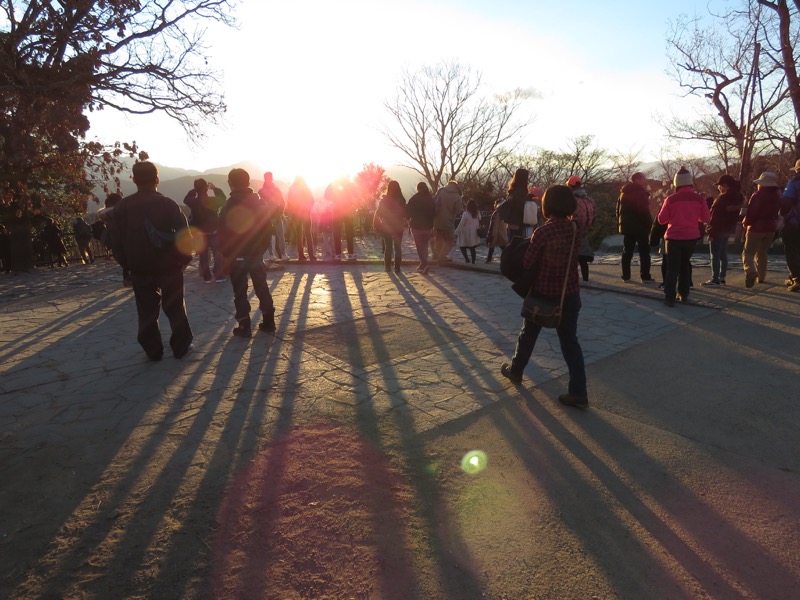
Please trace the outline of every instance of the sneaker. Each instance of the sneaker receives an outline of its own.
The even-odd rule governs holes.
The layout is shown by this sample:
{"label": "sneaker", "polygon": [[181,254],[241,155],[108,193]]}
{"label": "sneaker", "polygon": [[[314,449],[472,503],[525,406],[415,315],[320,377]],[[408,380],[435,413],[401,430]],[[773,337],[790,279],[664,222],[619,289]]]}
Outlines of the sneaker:
{"label": "sneaker", "polygon": [[246,326],[239,325],[232,330],[232,334],[235,336],[245,338],[251,338],[252,334],[249,326],[245,327]]}
{"label": "sneaker", "polygon": [[416,269],[417,272],[420,273],[424,273],[424,268],[420,266],[419,265]]}
{"label": "sneaker", "polygon": [[756,281],[757,276],[755,274],[751,273],[746,275],[745,286],[747,288],[752,288],[754,285]]}
{"label": "sneaker", "polygon": [[216,280],[217,283],[221,283],[226,281],[226,278],[224,277],[218,277]]}
{"label": "sneaker", "polygon": [[522,376],[515,374],[510,371],[511,367],[509,363],[503,363],[501,366],[501,374],[505,377],[512,381],[513,383],[518,385],[522,383]]}
{"label": "sneaker", "polygon": [[721,284],[719,280],[711,279],[709,280],[704,282],[700,285],[708,287],[713,286],[720,286]]}
{"label": "sneaker", "polygon": [[204,279],[203,283],[206,284],[210,284],[212,283],[212,279],[208,278],[209,279]]}
{"label": "sneaker", "polygon": [[259,324],[258,329],[261,331],[273,333],[276,332],[276,325],[273,318],[269,320],[264,320]]}
{"label": "sneaker", "polygon": [[664,284],[663,282],[658,284],[657,289],[662,290],[664,289]]}
{"label": "sneaker", "polygon": [[688,296],[680,295],[680,294],[676,296],[676,300],[683,304],[685,304],[689,303],[689,301]]}
{"label": "sneaker", "polygon": [[642,283],[654,283],[655,281],[655,279],[651,277],[642,277],[641,280]]}
{"label": "sneaker", "polygon": [[571,394],[563,394],[558,397],[560,403],[567,406],[571,406],[579,408],[588,408],[588,397],[569,395]]}
{"label": "sneaker", "polygon": [[191,344],[182,352],[178,352],[174,353],[174,358],[179,359],[181,359],[193,352],[194,348],[193,344]]}
{"label": "sneaker", "polygon": [[630,282],[630,278],[628,278],[622,277],[622,281],[626,283],[629,283]]}
{"label": "sneaker", "polygon": [[664,302],[666,306],[671,308],[675,306],[675,301],[673,300],[667,299],[666,298]]}

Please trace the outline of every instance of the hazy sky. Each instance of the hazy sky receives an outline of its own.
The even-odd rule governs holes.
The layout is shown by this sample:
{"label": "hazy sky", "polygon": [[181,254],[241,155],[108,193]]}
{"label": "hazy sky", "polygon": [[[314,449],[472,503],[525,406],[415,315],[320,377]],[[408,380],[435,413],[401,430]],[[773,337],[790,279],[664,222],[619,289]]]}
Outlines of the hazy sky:
{"label": "hazy sky", "polygon": [[322,0],[243,0],[238,11],[240,29],[209,32],[210,61],[224,71],[224,87],[228,108],[226,129],[210,129],[202,148],[190,148],[180,127],[154,116],[130,119],[109,112],[92,115],[93,133],[105,140],[134,138],[160,164],[202,170],[249,160],[285,180],[300,174],[319,184],[342,173],[353,175],[368,161],[388,167],[402,160],[377,130],[388,118],[382,101],[393,96],[402,69],[453,59],[481,71],[486,95],[521,88],[538,92],[523,108],[535,118],[526,135],[526,143],[554,150],[564,147],[568,138],[586,134],[595,135],[597,144],[612,151],[644,150],[642,158],[651,161],[664,143],[662,129],[653,120],[654,113],[692,109],[692,101],[680,100],[678,87],[666,76],[666,24],[681,14],[706,14],[706,2],[675,1],[667,3],[626,0],[608,1],[416,0],[396,1]]}

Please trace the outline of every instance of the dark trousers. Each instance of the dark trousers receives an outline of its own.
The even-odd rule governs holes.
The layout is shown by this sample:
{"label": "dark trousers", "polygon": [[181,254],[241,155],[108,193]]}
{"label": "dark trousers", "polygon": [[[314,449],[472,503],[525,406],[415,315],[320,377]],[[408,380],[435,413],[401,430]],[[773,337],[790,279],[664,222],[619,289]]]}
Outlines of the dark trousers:
{"label": "dark trousers", "polygon": [[691,284],[691,259],[697,240],[667,240],[665,242],[667,269],[664,287],[665,296],[666,300],[675,301],[677,292],[683,299],[688,297]]}
{"label": "dark trousers", "polygon": [[311,220],[307,219],[297,218],[295,224],[295,230],[298,258],[304,258],[304,240],[306,245],[309,258],[315,257],[313,241],[311,230]]}
{"label": "dark trousers", "polygon": [[428,258],[428,248],[432,235],[432,229],[412,229],[412,234],[420,262],[419,267],[421,269],[427,268],[429,263]]}
{"label": "dark trousers", "polygon": [[159,328],[159,316],[161,308],[169,320],[172,332],[169,343],[174,355],[183,356],[194,338],[188,320],[184,299],[184,290],[183,271],[178,268],[163,272],[151,274],[131,273],[130,277],[132,281],[138,316],[138,331],[137,340],[150,358],[157,359],[163,355],[163,345]]}
{"label": "dark trousers", "polygon": [[[577,324],[581,303],[579,294],[565,296],[561,321],[556,331],[558,336],[562,354],[567,365],[569,374],[569,380],[568,391],[570,395],[583,397],[587,397],[587,386],[583,353],[577,337]],[[518,337],[517,343],[511,366],[512,373],[521,375],[529,361],[542,328],[532,321],[525,319]]]}
{"label": "dark trousers", "polygon": [[199,259],[199,270],[205,281],[212,279],[211,262],[213,257],[213,271],[215,277],[223,277],[222,259],[218,252],[217,241],[217,236],[215,232],[200,232],[201,238],[199,241],[203,245],[198,253]]}
{"label": "dark trousers", "polygon": [[343,231],[346,242],[347,252],[352,255],[354,252],[354,229],[353,216],[349,215],[333,221],[333,231],[334,253],[338,256],[342,254],[342,245],[341,235]]}
{"label": "dark trousers", "polygon": [[94,259],[93,253],[91,247],[91,238],[82,238],[76,238],[76,242],[78,247],[79,254],[81,259],[84,263],[88,261],[88,262],[93,263]]}
{"label": "dark trousers", "polygon": [[786,261],[789,272],[792,279],[796,279],[800,278],[800,225],[789,224],[784,226],[782,236],[784,244]]}
{"label": "dark trousers", "polygon": [[401,268],[401,255],[402,233],[394,235],[385,233],[381,233],[384,251],[384,263],[387,271],[392,268],[393,253],[394,255],[394,269],[399,272]]}
{"label": "dark trousers", "polygon": [[621,258],[622,277],[625,281],[631,279],[631,262],[633,255],[635,246],[638,246],[638,251],[640,263],[640,277],[645,280],[650,279],[651,259],[649,241],[649,235],[646,234],[641,236],[623,235],[623,250]]}
{"label": "dark trousers", "polygon": [[230,277],[234,294],[235,318],[239,324],[249,327],[250,323],[250,314],[251,308],[248,297],[248,276],[252,282],[254,290],[259,302],[259,307],[265,320],[271,319],[274,314],[274,303],[266,279],[266,268],[262,259],[253,257],[254,258],[237,258],[232,261],[230,269]]}

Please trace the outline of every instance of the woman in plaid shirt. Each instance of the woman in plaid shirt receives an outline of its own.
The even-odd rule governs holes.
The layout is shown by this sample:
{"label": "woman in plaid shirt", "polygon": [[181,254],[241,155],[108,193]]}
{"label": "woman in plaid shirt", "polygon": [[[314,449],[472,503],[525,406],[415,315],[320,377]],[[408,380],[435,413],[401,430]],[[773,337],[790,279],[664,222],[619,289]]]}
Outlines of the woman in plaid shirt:
{"label": "woman in plaid shirt", "polygon": [[[560,300],[566,274],[567,281],[561,321],[557,329],[561,350],[569,371],[569,382],[568,393],[558,396],[562,404],[583,408],[588,406],[587,388],[583,354],[577,336],[577,321],[581,306],[578,273],[578,254],[582,233],[570,217],[576,209],[576,200],[569,188],[565,186],[552,186],[545,192],[542,202],[542,208],[546,223],[535,230],[523,261],[524,268],[532,272],[531,293],[556,301]],[[521,384],[523,371],[529,360],[542,327],[525,318],[511,363],[503,363],[501,373],[516,384]],[[574,248],[569,261],[571,243]]]}

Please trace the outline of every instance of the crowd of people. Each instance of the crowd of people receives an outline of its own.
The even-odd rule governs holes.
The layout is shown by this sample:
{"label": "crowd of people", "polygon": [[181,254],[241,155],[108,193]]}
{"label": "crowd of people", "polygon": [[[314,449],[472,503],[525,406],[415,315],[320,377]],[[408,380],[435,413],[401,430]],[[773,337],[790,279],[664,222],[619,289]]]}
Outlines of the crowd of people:
{"label": "crowd of people", "polygon": [[[231,281],[236,324],[231,334],[245,338],[253,336],[247,287],[252,284],[262,316],[259,331],[276,332],[274,303],[266,279],[265,257],[285,258],[287,241],[295,242],[299,262],[316,261],[315,232],[321,234],[323,259],[354,258],[355,187],[345,178],[329,184],[319,204],[301,176],[294,179],[285,198],[268,171],[260,190],[252,190],[249,173],[237,167],[228,174],[229,195],[201,177],[183,199],[189,218],[174,201],[158,192],[158,169],[148,161],[133,166],[133,179],[138,191],[124,198],[111,193],[93,226],[80,217],[72,223],[81,262],[93,263],[92,237],[107,246],[121,266],[124,285],[133,287],[138,317],[138,341],[151,361],[161,360],[164,351],[157,321],[162,309],[172,328],[169,344],[176,359],[191,351],[193,337],[184,302],[184,268],[196,253],[199,258],[199,272],[205,283]],[[744,231],[743,265],[747,289],[767,280],[767,252],[779,229],[783,238],[789,275],[784,284],[793,292],[800,291],[800,159],[791,170],[796,174],[782,190],[775,173],[765,171],[754,183],[758,189],[746,202],[738,180],[725,174],[715,183],[720,194],[709,199],[695,191],[693,175],[683,167],[674,177],[674,192],[663,201],[655,217],[652,213],[646,175],[636,172],[620,191],[615,211],[622,240],[621,278],[629,283],[634,252],[638,247],[640,280],[645,283],[656,282],[651,273],[651,247],[663,252],[661,286],[667,307],[687,302],[693,285],[691,259],[699,240],[708,235],[711,264],[710,278],[701,285],[711,288],[727,284],[729,242],[738,226]],[[564,185],[552,186],[543,193],[530,183],[528,169],[515,171],[505,195],[496,201],[486,230],[487,262],[494,261],[494,250],[514,246],[517,240],[527,240],[521,267],[525,274],[524,284],[514,287],[524,297],[534,296],[559,306],[556,331],[569,373],[569,392],[559,397],[562,403],[580,408],[588,406],[582,351],[576,334],[580,307],[580,279],[587,281],[594,252],[588,240],[597,211],[579,176],[570,176]],[[448,261],[453,245],[459,246],[464,262],[475,265],[482,221],[475,200],[464,201],[460,184],[453,179],[434,193],[423,181],[407,202],[397,181],[390,181],[376,208],[371,224],[381,238],[386,272],[401,273],[403,234],[409,230],[420,261],[416,271],[427,275],[433,263]],[[525,313],[513,359],[500,367],[502,375],[519,384],[543,325]],[[49,218],[42,232],[53,265],[68,264],[62,230]]]}

